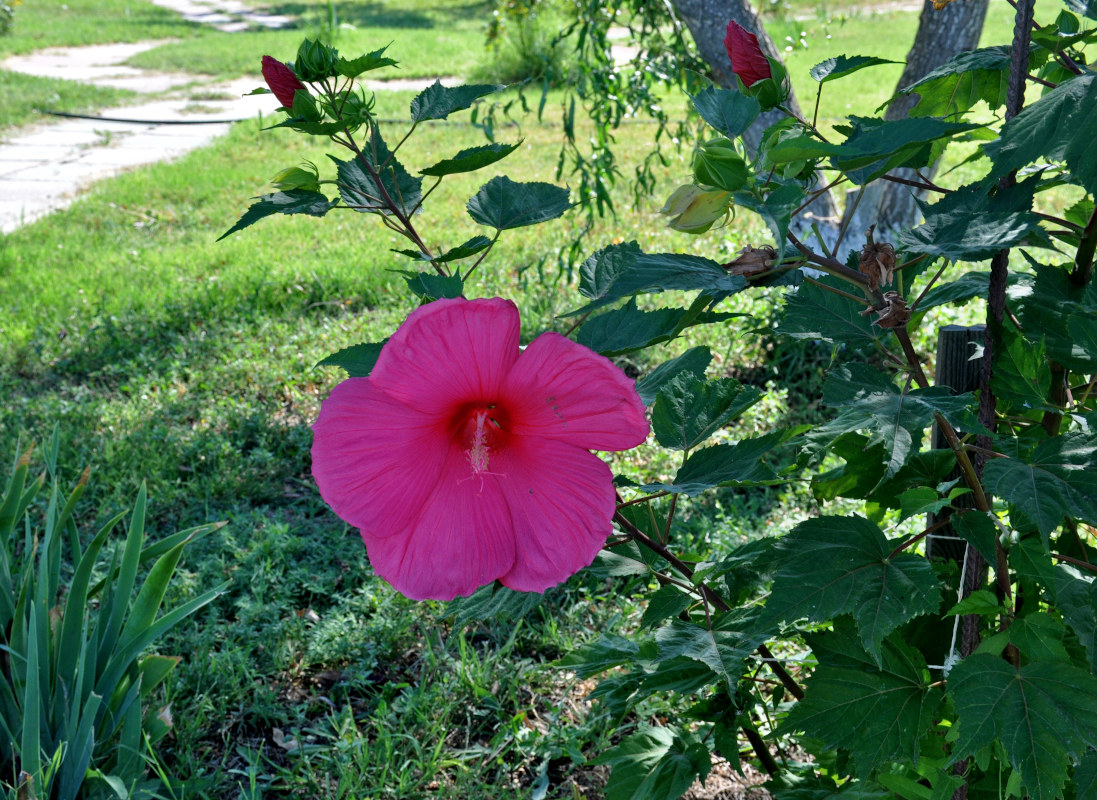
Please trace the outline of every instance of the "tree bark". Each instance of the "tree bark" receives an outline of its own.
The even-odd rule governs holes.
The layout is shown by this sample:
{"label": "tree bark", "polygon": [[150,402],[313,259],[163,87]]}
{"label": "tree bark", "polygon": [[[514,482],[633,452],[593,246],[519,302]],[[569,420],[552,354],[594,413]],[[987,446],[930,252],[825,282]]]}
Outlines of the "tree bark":
{"label": "tree bark", "polygon": [[[907,56],[906,65],[896,87],[897,91],[913,84],[957,54],[977,47],[987,12],[988,0],[961,0],[951,3],[942,10],[935,10],[931,0],[925,0],[913,44]],[[866,194],[856,210],[849,229],[856,234],[875,223],[878,237],[888,241],[901,229],[916,224],[920,213],[914,199],[925,195],[903,184],[879,181],[866,189]],[[895,120],[907,117],[920,98],[915,94],[900,98],[890,105],[885,112],[885,120]],[[894,172],[897,177],[915,179],[913,170],[901,169]],[[931,178],[935,171],[934,165],[922,173]]]}

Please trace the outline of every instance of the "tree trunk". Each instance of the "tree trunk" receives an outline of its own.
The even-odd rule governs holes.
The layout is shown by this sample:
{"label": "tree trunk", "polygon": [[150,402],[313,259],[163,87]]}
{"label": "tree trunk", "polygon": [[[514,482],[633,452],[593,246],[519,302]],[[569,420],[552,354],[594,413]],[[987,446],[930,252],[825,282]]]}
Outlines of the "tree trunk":
{"label": "tree trunk", "polygon": [[[709,66],[717,83],[729,89],[737,84],[724,44],[724,39],[728,22],[733,20],[749,31],[757,35],[759,44],[765,56],[782,61],[779,52],[748,2],[744,0],[671,0],[675,12],[689,30],[701,56]],[[815,220],[824,234],[824,245],[828,250],[836,238],[840,218],[833,196],[829,191],[805,209],[798,225],[794,222],[797,232],[803,233]],[[786,117],[785,112],[775,109],[763,113],[742,136],[748,153],[753,158],[759,147],[763,132],[771,125]],[[787,107],[799,116],[803,116],[794,91],[786,103]]]}
{"label": "tree trunk", "polygon": [[[916,82],[957,54],[977,47],[987,12],[988,0],[963,0],[951,3],[940,11],[934,9],[931,0],[925,0],[914,42],[907,56],[906,65],[896,87],[897,91]],[[920,214],[914,198],[923,194],[903,184],[878,181],[867,189],[854,214],[849,230],[856,235],[875,223],[877,239],[889,240],[901,229],[917,223]],[[900,98],[890,105],[885,112],[885,119],[894,120],[907,117],[919,98],[916,94]],[[915,178],[912,170],[894,170],[895,176],[910,179]],[[931,178],[937,168],[933,165],[922,173]]]}
{"label": "tree trunk", "polygon": [[[916,35],[897,89],[910,85],[957,54],[977,47],[989,0],[960,0],[939,11],[933,10],[932,0],[925,0]],[[723,43],[727,22],[733,20],[757,35],[762,50],[769,58],[781,57],[747,0],[670,0],[676,13],[689,30],[701,56],[708,64],[716,81],[727,88],[736,84]],[[853,208],[856,190],[848,195],[846,206],[853,215],[848,232],[857,241],[870,224],[877,223],[878,240],[888,240],[898,229],[916,224],[918,218],[913,189],[901,184],[879,181],[867,188],[859,203]],[[839,225],[835,200],[827,193],[809,211],[833,241]],[[749,154],[755,154],[764,129],[783,117],[783,112],[775,110],[762,115],[743,136]],[[917,95],[897,100],[886,110],[885,117],[890,120],[906,117],[917,100]],[[796,97],[789,97],[789,106],[800,114]],[[896,174],[904,178],[911,173],[900,169]]]}

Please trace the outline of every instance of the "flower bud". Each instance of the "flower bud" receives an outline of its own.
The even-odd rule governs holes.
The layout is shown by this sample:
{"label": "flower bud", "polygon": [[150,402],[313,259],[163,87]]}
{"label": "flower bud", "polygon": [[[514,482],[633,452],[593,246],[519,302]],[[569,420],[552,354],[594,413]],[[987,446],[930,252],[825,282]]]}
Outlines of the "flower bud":
{"label": "flower bud", "polygon": [[270,56],[265,55],[262,59],[262,74],[268,87],[282,106],[287,109],[292,109],[294,102],[294,95],[297,90],[307,90],[290,67]]}
{"label": "flower bud", "polygon": [[316,165],[307,162],[299,167],[292,167],[282,170],[271,179],[271,184],[280,191],[287,191],[295,189],[300,189],[314,192],[319,191],[319,177]]}
{"label": "flower bud", "polygon": [[305,39],[299,47],[294,65],[294,70],[301,79],[307,82],[318,81],[337,75],[336,66],[339,58],[337,50],[322,43],[318,40]]}
{"label": "flower bud", "polygon": [[730,194],[725,191],[704,189],[694,185],[686,185],[678,188],[670,197],[659,213],[672,218],[668,224],[672,229],[687,233],[698,234],[706,232],[719,219],[727,215],[729,206]]}
{"label": "flower bud", "polygon": [[757,36],[749,32],[733,20],[728,24],[724,43],[733,71],[746,87],[750,87],[757,82],[771,77],[771,62],[767,59],[758,43]]}
{"label": "flower bud", "polygon": [[698,184],[731,192],[737,191],[744,185],[749,175],[746,163],[736,150],[734,145],[728,138],[718,138],[705,143],[694,154],[693,175]]}

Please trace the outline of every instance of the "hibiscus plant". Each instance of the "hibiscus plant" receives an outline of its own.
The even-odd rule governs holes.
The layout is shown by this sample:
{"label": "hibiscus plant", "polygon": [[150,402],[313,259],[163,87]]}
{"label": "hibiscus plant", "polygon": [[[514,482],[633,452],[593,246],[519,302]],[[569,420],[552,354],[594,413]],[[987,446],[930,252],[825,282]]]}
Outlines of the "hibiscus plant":
{"label": "hibiscus plant", "polygon": [[[605,795],[612,800],[678,797],[719,758],[755,761],[778,800],[814,798],[1093,797],[1097,790],[1097,404],[1097,290],[1094,286],[1097,78],[1086,66],[1085,46],[1097,37],[1093,5],[1074,1],[1050,24],[1033,25],[1033,0],[1020,0],[1013,44],[963,53],[908,89],[921,97],[909,118],[853,117],[830,133],[792,115],[772,126],[752,160],[739,138],[765,108],[781,108],[787,80],[745,31],[729,25],[727,44],[738,87],[700,89],[690,100],[715,137],[697,150],[692,183],[674,191],[664,210],[677,230],[704,234],[733,212],[759,214],[772,237],[727,264],[687,253],[644,253],[636,243],[614,243],[590,255],[579,271],[580,306],[566,336],[547,332],[520,351],[518,312],[506,299],[469,300],[471,277],[502,231],[553,219],[569,208],[566,189],[494,177],[467,203],[468,214],[492,234],[433,251],[416,229],[415,214],[442,177],[493,165],[515,149],[495,142],[463,151],[411,174],[379,132],[370,94],[354,87],[360,73],[392,62],[380,51],[349,61],[325,45],[305,41],[292,65],[266,60],[263,74],[287,116],[279,125],[326,138],[351,152],[326,181],[311,167],[287,169],[229,233],[274,213],[322,215],[343,208],[373,214],[410,241],[408,285],[423,301],[388,341],[349,348],[326,359],[350,374],[324,403],[315,427],[314,473],[325,500],[361,531],[376,573],[410,597],[452,599],[468,608],[526,607],[523,592],[541,592],[591,563],[648,600],[640,626],[605,633],[558,663],[582,677],[603,676],[593,695],[620,727],[617,744],[597,759],[612,768]],[[826,343],[833,353],[821,399],[827,421],[710,442],[762,398],[762,391],[714,373],[709,348],[696,346],[631,381],[609,359],[657,349],[693,326],[718,325],[730,335],[757,335],[753,324],[720,309],[727,297],[776,287],[779,336]],[[676,544],[678,497],[787,483],[808,480],[820,510],[785,533],[697,561]],[[863,187],[876,180],[900,181],[923,196],[924,223],[886,242],[865,231],[844,231],[831,243],[807,237],[803,211],[825,186]],[[981,346],[962,355],[982,358],[973,389],[929,380],[925,313],[936,306],[986,307]],[[590,450],[629,450],[649,436],[649,446],[679,453],[674,476],[613,475]],[[433,85],[412,101],[409,129],[464,109],[504,87]],[[959,142],[983,176],[964,185],[936,183],[928,169]],[[810,70],[819,88],[884,59],[841,54]],[[689,302],[658,308],[643,296],[672,290]],[[1051,205],[1065,186],[1072,200],[1066,209]]]}

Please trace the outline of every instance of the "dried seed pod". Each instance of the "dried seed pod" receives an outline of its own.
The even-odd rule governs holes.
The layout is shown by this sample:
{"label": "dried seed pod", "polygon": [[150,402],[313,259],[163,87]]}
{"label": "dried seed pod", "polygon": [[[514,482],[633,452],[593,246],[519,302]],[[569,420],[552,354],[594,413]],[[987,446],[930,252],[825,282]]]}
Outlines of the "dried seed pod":
{"label": "dried seed pod", "polygon": [[895,248],[889,243],[876,243],[873,239],[873,231],[875,226],[871,226],[866,232],[866,243],[862,248],[859,254],[859,270],[869,278],[869,284],[872,289],[878,289],[880,285],[890,285],[893,279],[893,275],[896,264]]}
{"label": "dried seed pod", "polygon": [[873,313],[879,314],[873,323],[883,328],[898,328],[903,327],[909,322],[911,314],[906,301],[898,292],[890,291],[883,295],[884,305],[879,308],[869,308],[859,313],[863,316],[868,316]]}
{"label": "dried seed pod", "polygon": [[776,249],[767,245],[757,249],[747,245],[740,253],[738,257],[724,265],[725,269],[731,274],[747,277],[760,274],[769,271],[777,257]]}

